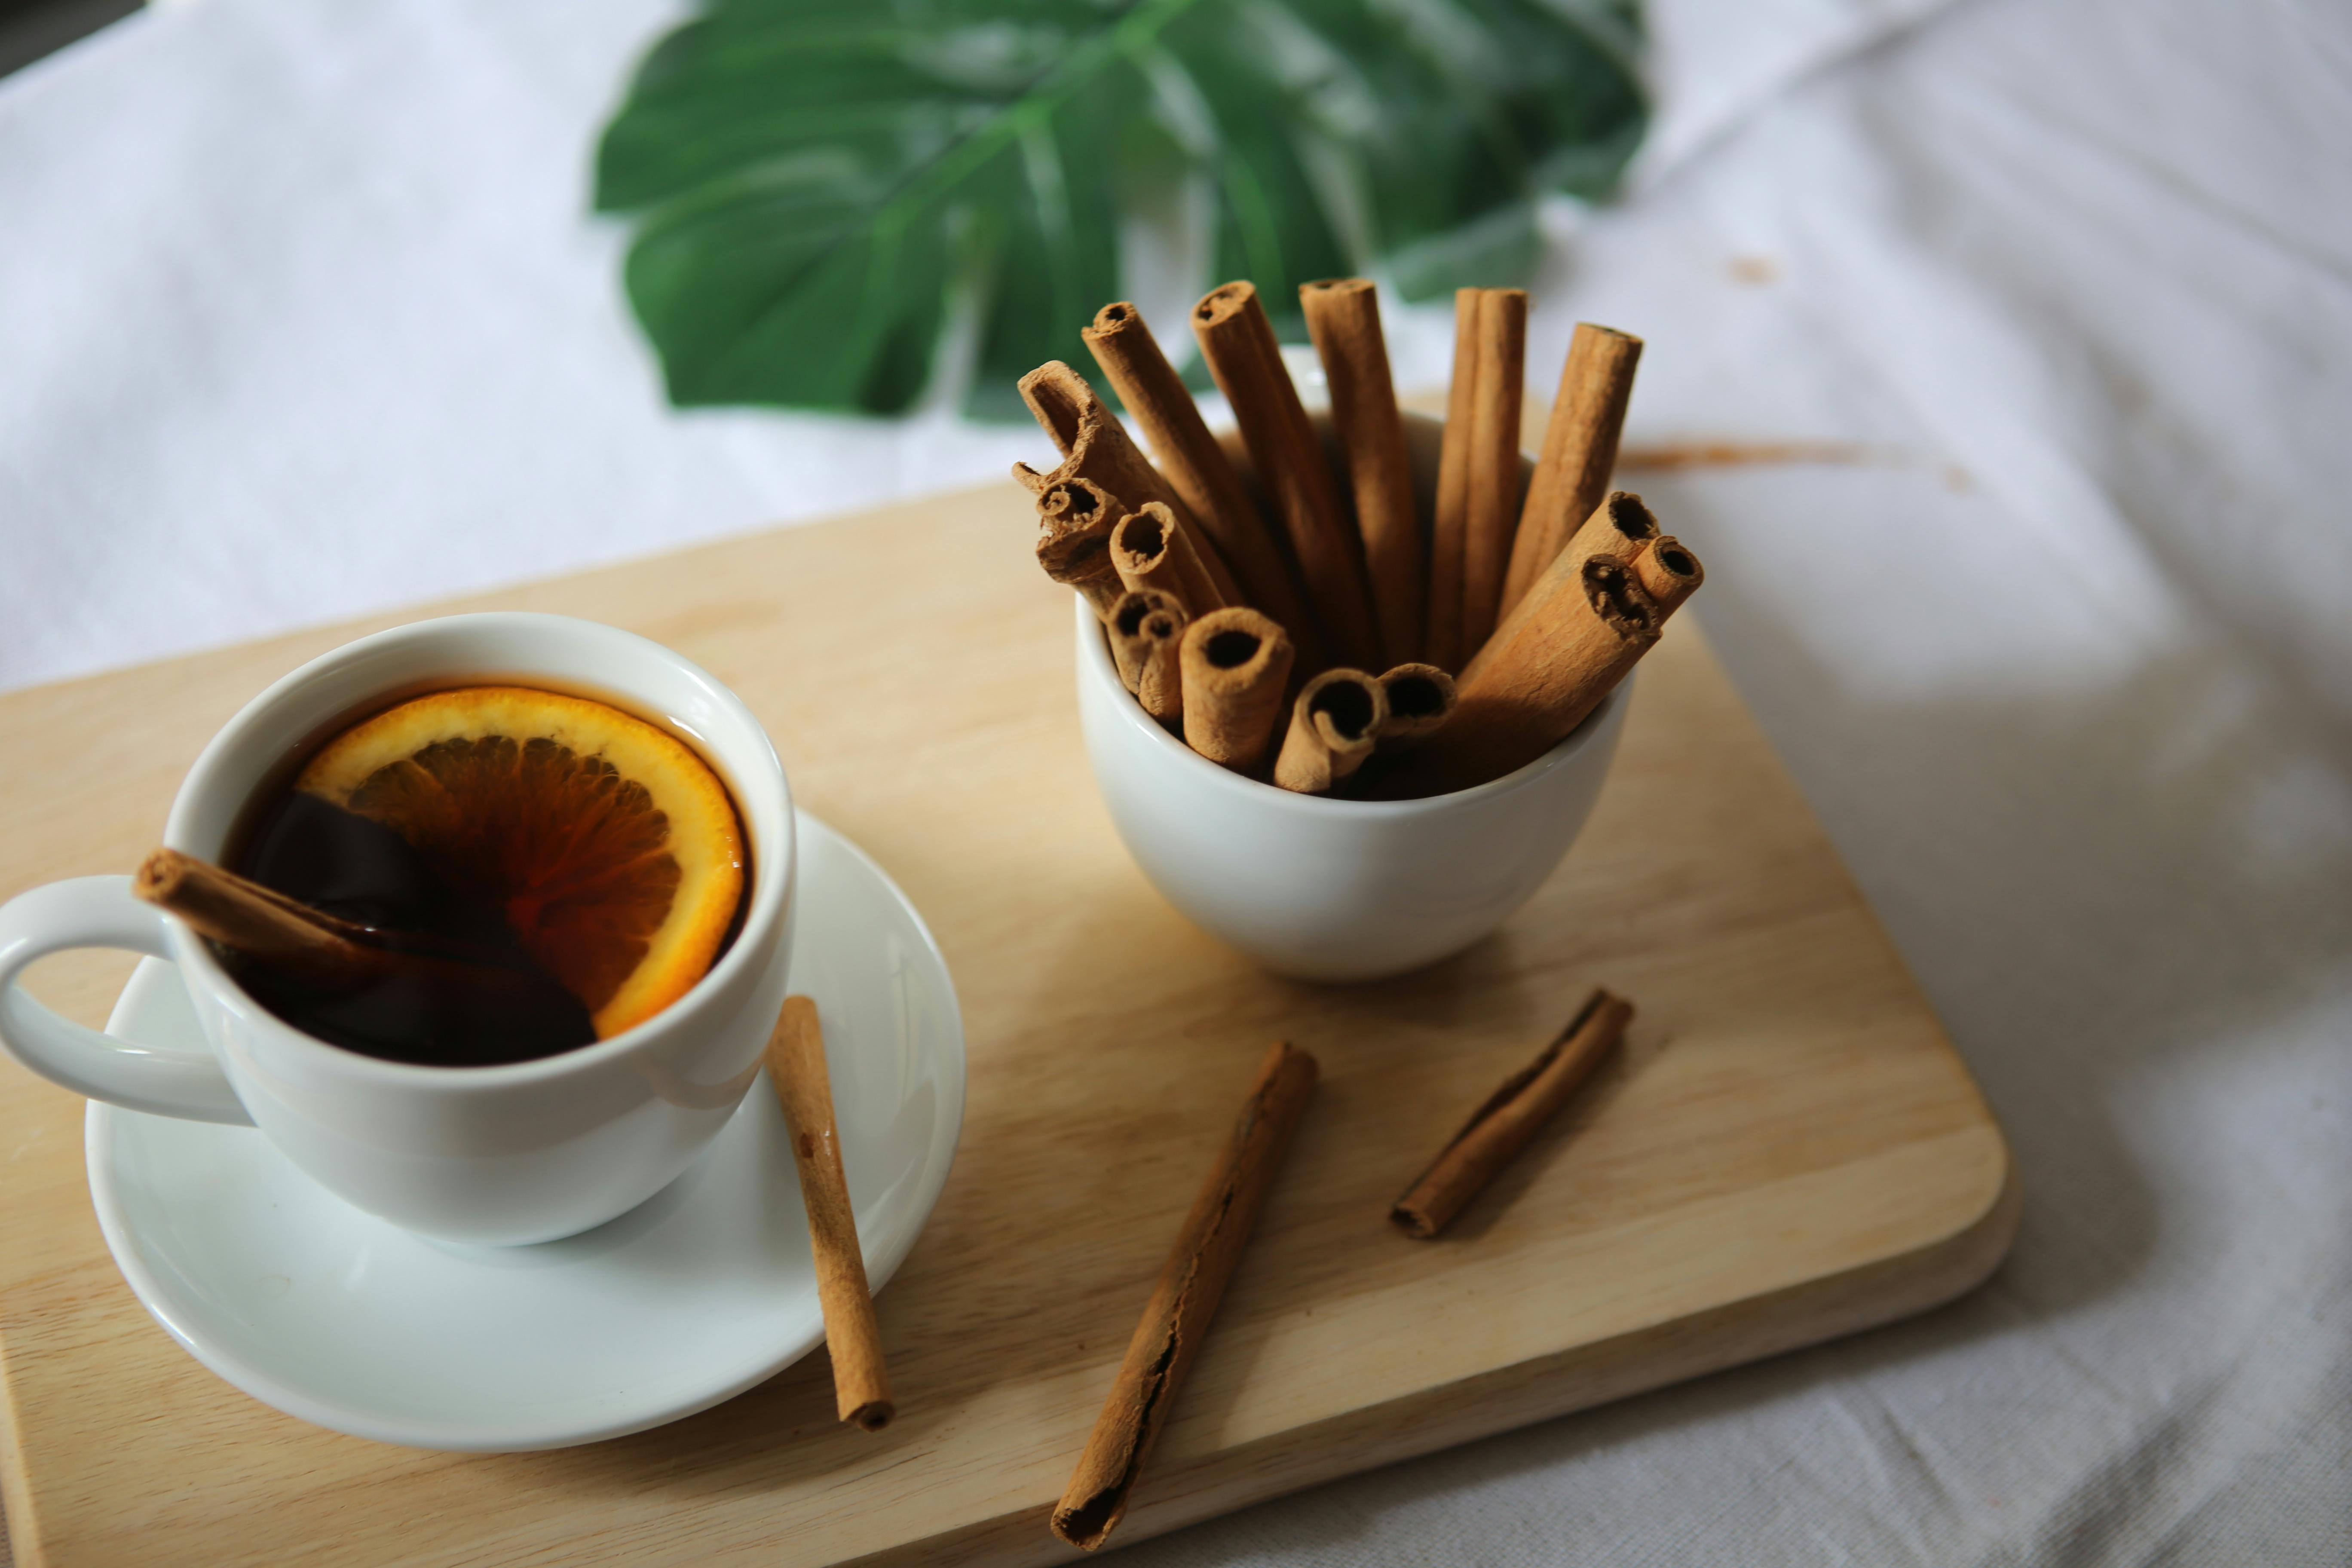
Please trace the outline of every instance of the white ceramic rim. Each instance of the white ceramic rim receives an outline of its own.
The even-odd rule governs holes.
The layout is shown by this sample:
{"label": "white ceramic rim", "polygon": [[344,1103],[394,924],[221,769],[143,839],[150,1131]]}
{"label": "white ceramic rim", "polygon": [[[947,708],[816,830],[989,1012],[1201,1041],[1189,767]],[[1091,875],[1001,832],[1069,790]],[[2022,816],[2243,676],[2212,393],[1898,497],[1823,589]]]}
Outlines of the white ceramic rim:
{"label": "white ceramic rim", "polygon": [[[626,1056],[663,1031],[688,1024],[776,937],[798,874],[792,789],[763,726],[732,690],[685,656],[637,634],[583,618],[527,612],[486,612],[412,622],[344,644],[283,676],[241,708],[205,747],[176,792],[163,837],[166,845],[181,848],[187,802],[264,712],[303,685],[406,642],[470,627],[556,626],[567,635],[604,642],[629,657],[657,658],[758,737],[773,780],[782,828],[779,854],[755,861],[752,906],[729,951],[684,996],[622,1034],[548,1057],[506,1065],[457,1067],[393,1061],[338,1047],[297,1029],[263,1007],[219,964],[207,945],[174,921],[172,927],[176,964],[195,976],[246,1026],[326,1068],[383,1086],[461,1093],[556,1079]],[[745,795],[767,787],[768,780],[727,777],[730,792]],[[739,815],[751,816],[754,803],[738,803]]]}
{"label": "white ceramic rim", "polygon": [[1290,811],[1307,818],[1372,820],[1402,818],[1472,805],[1533,785],[1554,770],[1570,763],[1590,743],[1613,704],[1628,699],[1638,669],[1631,670],[1570,733],[1544,754],[1506,775],[1463,790],[1399,801],[1370,801],[1308,795],[1283,789],[1230,770],[1199,754],[1142,710],[1118,674],[1100,621],[1084,598],[1074,594],[1082,654],[1095,679],[1115,695],[1119,722],[1144,733],[1179,767],[1191,768],[1207,787],[1223,790],[1265,808]]}
{"label": "white ceramic rim", "polygon": [[[93,1207],[109,1251],[141,1304],[169,1335],[203,1365],[252,1398],[323,1428],[395,1446],[450,1452],[524,1452],[577,1446],[647,1430],[710,1408],[763,1382],[801,1359],[824,1341],[822,1317],[760,1365],[732,1373],[659,1410],[559,1435],[517,1426],[505,1428],[388,1423],[313,1396],[194,1336],[158,1304],[172,1299],[147,1263],[130,1224],[108,1160],[115,1118],[131,1113],[103,1101],[89,1100],[85,1116],[85,1165]],[[951,1105],[944,1136],[934,1138],[919,1190],[901,1231],[874,1238],[866,1254],[872,1291],[878,1293],[889,1282],[926,1226],[955,1161],[966,1106],[967,1047],[960,999],[942,952],[919,911],[893,879],[859,845],[814,816],[803,814],[798,822],[832,837],[886,888],[905,911],[945,982],[947,1041],[941,1058],[942,1079]],[[259,1137],[249,1129],[228,1130]]]}

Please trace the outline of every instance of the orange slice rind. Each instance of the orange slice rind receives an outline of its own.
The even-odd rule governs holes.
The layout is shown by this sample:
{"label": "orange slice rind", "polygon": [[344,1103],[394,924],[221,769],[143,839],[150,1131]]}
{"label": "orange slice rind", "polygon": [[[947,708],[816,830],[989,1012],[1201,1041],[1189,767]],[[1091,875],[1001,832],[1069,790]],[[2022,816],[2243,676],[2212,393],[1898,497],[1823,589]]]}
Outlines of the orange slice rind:
{"label": "orange slice rind", "polygon": [[460,895],[501,910],[531,955],[587,1005],[599,1038],[611,1037],[677,1001],[710,969],[731,927],[745,881],[742,837],[730,797],[707,763],[674,734],[604,703],[528,688],[493,685],[437,692],[403,703],[336,736],[303,769],[295,788],[384,824],[405,838]]}

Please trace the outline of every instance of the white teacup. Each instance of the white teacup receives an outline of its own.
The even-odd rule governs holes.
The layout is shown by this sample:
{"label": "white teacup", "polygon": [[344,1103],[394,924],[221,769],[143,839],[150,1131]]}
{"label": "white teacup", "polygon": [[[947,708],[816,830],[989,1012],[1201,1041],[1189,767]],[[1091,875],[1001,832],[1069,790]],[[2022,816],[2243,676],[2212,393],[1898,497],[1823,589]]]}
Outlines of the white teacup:
{"label": "white teacup", "polygon": [[[549,615],[483,614],[425,622],[374,635],[321,657],[278,681],[230,721],[190,769],[167,818],[165,846],[217,862],[243,810],[286,763],[370,701],[458,684],[509,681],[610,700],[688,734],[733,793],[752,858],[750,905],[734,945],[684,998],[622,1035],[549,1058],[481,1068],[423,1066],[377,1059],[310,1037],[259,1006],[225,972],[208,945],[177,920],[131,898],[128,876],[82,878],[34,889],[0,907],[0,1044],[32,1069],[75,1092],[145,1112],[257,1126],[298,1167],[352,1204],[417,1232],[470,1244],[522,1244],[572,1235],[625,1213],[673,1181],[726,1123],[753,1079],[785,994],[795,877],[792,798],[766,732],[740,700],[692,662],[651,641],[604,626]],[[174,963],[211,1049],[199,1053],[139,1047],[62,1019],[17,988],[19,972],[45,953],[89,946],[124,948]]]}
{"label": "white teacup", "polygon": [[[1120,837],[1149,879],[1190,919],[1274,973],[1313,981],[1363,981],[1402,973],[1460,952],[1493,931],[1536,891],[1562,858],[1588,818],[1612,762],[1633,688],[1630,679],[1552,751],[1512,773],[1472,789],[1422,799],[1374,802],[1302,795],[1239,775],[1200,756],[1144,712],[1120,679],[1099,623],[1083,599],[1076,600],[1077,687],[1081,725],[1097,783]],[[1431,504],[1442,425],[1407,415],[1407,443],[1424,515]]]}

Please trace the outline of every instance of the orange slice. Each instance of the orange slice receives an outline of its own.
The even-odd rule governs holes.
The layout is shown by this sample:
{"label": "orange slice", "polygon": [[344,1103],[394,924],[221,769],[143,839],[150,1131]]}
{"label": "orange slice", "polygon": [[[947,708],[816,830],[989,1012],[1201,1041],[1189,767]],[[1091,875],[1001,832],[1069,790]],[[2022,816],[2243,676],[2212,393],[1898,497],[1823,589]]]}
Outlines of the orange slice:
{"label": "orange slice", "polygon": [[709,767],[688,746],[661,729],[603,703],[526,688],[496,686],[438,692],[402,704],[337,736],[305,767],[295,786],[397,831],[459,895],[503,913],[528,952],[587,1006],[600,1039],[620,1033],[677,1000],[709,970],[731,925],[745,882],[741,834],[730,798]]}

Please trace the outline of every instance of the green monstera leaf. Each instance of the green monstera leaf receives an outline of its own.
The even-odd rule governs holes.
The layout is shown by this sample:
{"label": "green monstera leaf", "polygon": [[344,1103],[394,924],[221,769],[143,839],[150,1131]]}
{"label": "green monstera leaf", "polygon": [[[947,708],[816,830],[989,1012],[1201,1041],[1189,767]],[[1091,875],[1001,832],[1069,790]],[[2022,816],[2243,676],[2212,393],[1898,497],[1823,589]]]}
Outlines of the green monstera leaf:
{"label": "green monstera leaf", "polygon": [[1205,205],[1215,234],[1201,284],[1252,278],[1284,335],[1302,338],[1295,286],[1378,264],[1407,299],[1524,279],[1537,253],[1533,204],[1546,191],[1601,195],[1619,176],[1645,124],[1635,0],[713,0],[652,50],[602,142],[597,207],[636,216],[625,284],[678,405],[752,404],[891,413],[908,409],[932,380],[951,321],[971,333],[967,409],[983,416],[1017,415],[1016,378],[1051,357],[1092,370],[1077,333],[1101,304],[1122,296],[1120,248],[1143,215]]}

